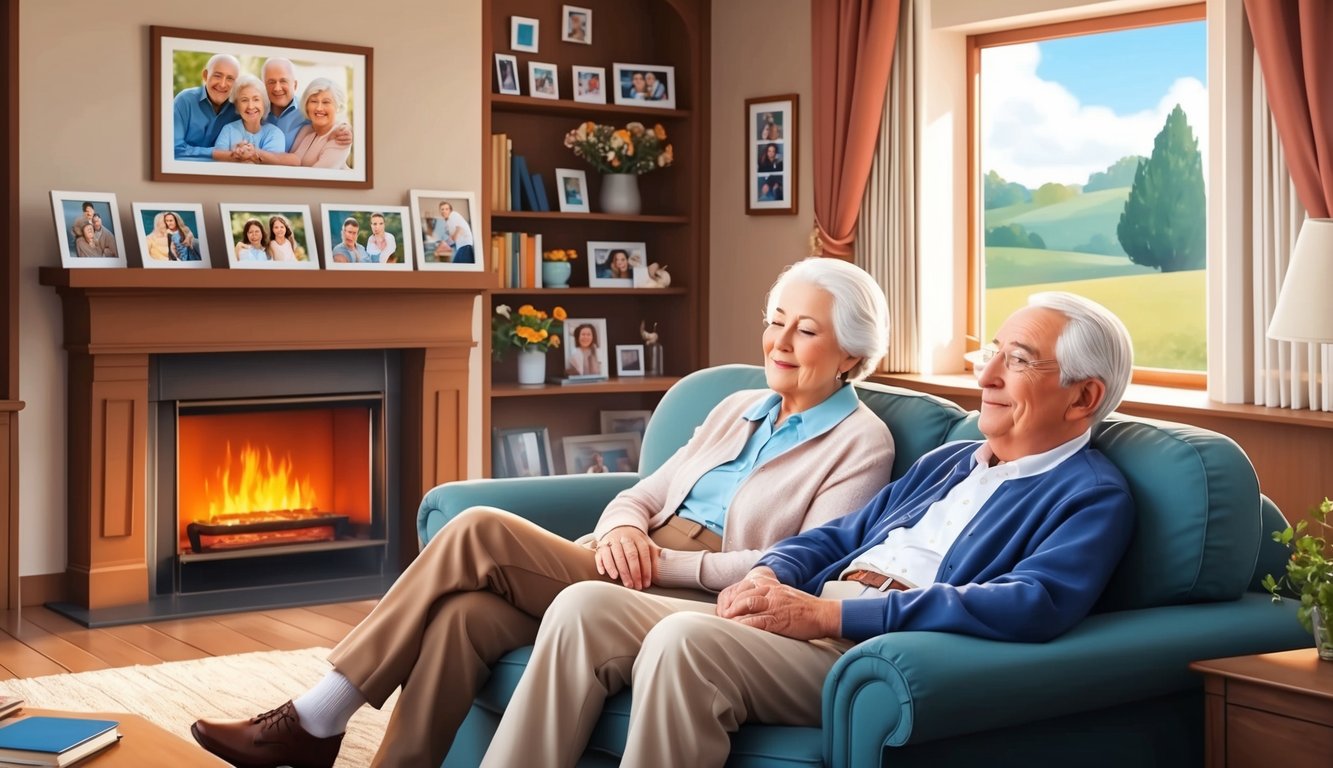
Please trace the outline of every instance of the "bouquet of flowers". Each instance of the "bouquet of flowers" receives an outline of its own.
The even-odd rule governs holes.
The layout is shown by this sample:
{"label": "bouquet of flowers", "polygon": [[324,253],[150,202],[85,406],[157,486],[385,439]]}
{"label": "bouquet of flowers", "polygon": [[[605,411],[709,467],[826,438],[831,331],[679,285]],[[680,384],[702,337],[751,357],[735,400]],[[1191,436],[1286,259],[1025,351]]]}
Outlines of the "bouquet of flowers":
{"label": "bouquet of flowers", "polygon": [[510,348],[522,350],[537,350],[544,353],[551,348],[559,348],[564,321],[568,315],[562,307],[557,306],[549,313],[535,309],[531,304],[526,304],[513,311],[506,305],[497,305],[492,321],[492,349],[494,360],[502,360],[504,350]]}
{"label": "bouquet of flowers", "polygon": [[662,124],[655,124],[650,131],[642,123],[630,122],[623,128],[597,124],[589,121],[568,132],[563,144],[574,151],[575,155],[584,159],[600,172],[642,174],[673,164],[673,146],[666,143],[667,134]]}
{"label": "bouquet of flowers", "polygon": [[550,262],[569,262],[578,258],[578,254],[576,250],[572,249],[552,249],[544,251],[542,255],[543,261]]}

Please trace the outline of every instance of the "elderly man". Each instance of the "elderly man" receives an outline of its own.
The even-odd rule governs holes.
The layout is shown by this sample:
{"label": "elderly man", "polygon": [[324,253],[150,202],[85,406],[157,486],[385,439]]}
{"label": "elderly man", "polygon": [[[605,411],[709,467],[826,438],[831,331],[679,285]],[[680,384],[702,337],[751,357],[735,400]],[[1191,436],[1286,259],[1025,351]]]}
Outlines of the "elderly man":
{"label": "elderly man", "polygon": [[1067,293],[1042,293],[1009,318],[974,360],[983,395],[979,425],[985,441],[948,443],[923,457],[859,511],[775,544],[744,579],[722,591],[716,605],[588,583],[571,586],[558,596],[542,623],[531,659],[482,765],[575,765],[607,698],[632,681],[634,697],[623,766],[721,766],[729,755],[729,734],[746,721],[818,726],[824,679],[838,657],[860,640],[895,631],[940,631],[1018,642],[1042,642],[1069,630],[1090,611],[1129,543],[1135,510],[1125,480],[1103,455],[1089,446],[1091,428],[1117,406],[1131,373],[1132,352],[1125,326],[1101,306]]}
{"label": "elderly man", "polygon": [[173,100],[173,121],[174,155],[176,160],[211,161],[213,147],[222,128],[237,118],[236,110],[230,99],[231,91],[241,70],[237,58],[227,54],[218,54],[211,57],[202,73],[202,85],[182,90]]}
{"label": "elderly man", "polygon": [[[274,125],[283,132],[286,144],[283,151],[290,153],[299,130],[310,122],[305,116],[296,101],[298,86],[293,63],[289,59],[273,56],[265,61],[261,73],[270,103],[270,111],[264,122]],[[331,142],[340,146],[349,146],[352,141],[352,132],[349,126],[340,125],[333,130]]]}

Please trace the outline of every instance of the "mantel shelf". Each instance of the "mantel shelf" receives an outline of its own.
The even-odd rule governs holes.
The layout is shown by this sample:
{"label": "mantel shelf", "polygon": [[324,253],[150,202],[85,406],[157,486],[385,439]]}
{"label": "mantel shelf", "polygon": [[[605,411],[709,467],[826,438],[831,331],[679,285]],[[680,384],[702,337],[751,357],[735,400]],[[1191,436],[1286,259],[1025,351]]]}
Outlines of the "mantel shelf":
{"label": "mantel shelf", "polygon": [[491,397],[567,396],[571,395],[642,392],[664,392],[681,378],[663,375],[662,377],[619,377],[599,382],[563,385],[555,384],[521,385],[513,382],[493,383],[491,389]]}
{"label": "mantel shelf", "polygon": [[493,210],[490,215],[493,221],[510,219],[582,221],[593,222],[616,222],[650,224],[689,224],[689,217],[676,215],[629,215],[621,214],[515,211]]}
{"label": "mantel shelf", "polygon": [[265,290],[430,291],[481,292],[493,285],[495,277],[485,272],[406,271],[387,272],[340,270],[144,269],[140,268],[92,269],[68,269],[57,267],[41,267],[40,283],[60,289],[133,291],[138,290]]}
{"label": "mantel shelf", "polygon": [[498,288],[491,291],[493,295],[503,296],[520,295],[518,296],[537,295],[555,297],[563,295],[586,296],[678,296],[687,294],[689,289],[682,287],[671,287],[663,289],[647,288],[611,288],[589,287],[571,287],[567,288]]}
{"label": "mantel shelf", "polygon": [[566,100],[541,99],[528,96],[500,94],[490,94],[490,107],[492,111],[534,114],[566,115],[584,118],[599,116],[633,116],[648,125],[664,118],[688,118],[690,110],[647,108],[636,105],[599,104]]}

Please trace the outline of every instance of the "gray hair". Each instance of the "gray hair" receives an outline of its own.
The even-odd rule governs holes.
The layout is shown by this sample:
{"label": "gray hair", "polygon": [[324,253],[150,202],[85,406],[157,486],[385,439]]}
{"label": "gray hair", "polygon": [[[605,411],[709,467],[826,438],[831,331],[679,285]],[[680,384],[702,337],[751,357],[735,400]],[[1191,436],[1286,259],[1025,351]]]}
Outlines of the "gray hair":
{"label": "gray hair", "polygon": [[1132,375],[1133,353],[1131,337],[1121,320],[1103,306],[1087,298],[1066,292],[1038,292],[1029,297],[1027,306],[1050,309],[1065,314],[1067,321],[1056,344],[1056,357],[1060,367],[1060,385],[1067,386],[1078,381],[1097,378],[1106,386],[1105,397],[1093,416],[1093,424],[1097,424],[1118,407]]}
{"label": "gray hair", "polygon": [[765,318],[770,320],[775,314],[783,288],[792,283],[808,284],[823,290],[833,296],[833,331],[840,348],[848,354],[862,360],[846,373],[846,380],[856,381],[864,378],[875,370],[888,348],[889,310],[883,290],[868,273],[851,263],[834,258],[808,257],[786,268],[779,276],[768,293]]}
{"label": "gray hair", "polygon": [[266,116],[270,109],[270,103],[266,88],[261,80],[257,77],[251,74],[242,74],[235,81],[232,88],[229,99],[233,104],[237,103],[241,89],[248,87],[256,89],[263,102],[263,114]]}
{"label": "gray hair", "polygon": [[220,53],[210,57],[204,69],[211,73],[216,65],[221,62],[229,63],[239,74],[240,70],[240,64],[238,59],[232,55],[224,53]]}
{"label": "gray hair", "polygon": [[343,88],[327,77],[314,78],[307,86],[300,97],[300,109],[303,116],[309,119],[306,106],[308,99],[317,94],[326,91],[330,92],[335,102],[336,113],[341,113],[345,110],[346,102],[346,94]]}

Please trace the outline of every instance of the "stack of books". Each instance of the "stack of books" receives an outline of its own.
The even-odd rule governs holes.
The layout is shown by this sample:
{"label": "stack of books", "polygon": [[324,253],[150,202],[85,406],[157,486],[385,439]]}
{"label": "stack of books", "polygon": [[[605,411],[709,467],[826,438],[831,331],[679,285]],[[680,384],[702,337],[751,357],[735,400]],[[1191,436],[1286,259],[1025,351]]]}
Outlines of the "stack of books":
{"label": "stack of books", "polygon": [[20,719],[0,728],[0,766],[68,766],[113,744],[120,738],[117,721],[59,717],[35,716]]}

